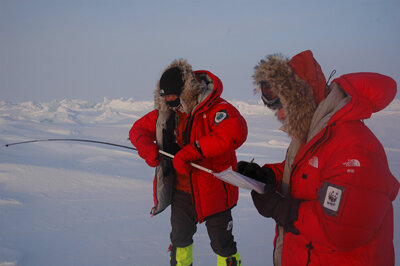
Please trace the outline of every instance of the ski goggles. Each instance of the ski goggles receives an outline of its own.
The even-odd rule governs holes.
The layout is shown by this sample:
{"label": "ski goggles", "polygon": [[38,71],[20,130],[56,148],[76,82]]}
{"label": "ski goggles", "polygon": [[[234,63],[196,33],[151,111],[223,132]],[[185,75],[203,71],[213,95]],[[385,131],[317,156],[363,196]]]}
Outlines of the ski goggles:
{"label": "ski goggles", "polygon": [[259,87],[261,92],[261,98],[265,105],[267,105],[267,107],[272,109],[274,110],[278,109],[282,107],[280,100],[277,94],[274,93],[270,85],[267,81],[262,81],[259,83]]}

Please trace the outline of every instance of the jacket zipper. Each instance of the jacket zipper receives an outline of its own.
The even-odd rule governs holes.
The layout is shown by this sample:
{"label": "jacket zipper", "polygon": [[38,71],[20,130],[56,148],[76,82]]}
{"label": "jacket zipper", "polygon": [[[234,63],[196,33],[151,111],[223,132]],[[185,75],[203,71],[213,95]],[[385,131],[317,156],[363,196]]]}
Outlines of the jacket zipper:
{"label": "jacket zipper", "polygon": [[311,251],[314,247],[313,248],[312,243],[310,240],[309,244],[306,245],[306,247],[308,250],[308,255],[307,264],[306,264],[307,266],[310,265],[311,261]]}
{"label": "jacket zipper", "polygon": [[[331,125],[326,127],[325,131],[322,137],[312,145],[308,151],[304,153],[303,157],[297,162],[293,169],[291,173],[290,180],[290,185],[292,182],[292,178],[294,174],[297,167],[301,161],[305,158],[307,153],[310,152],[312,152],[320,145],[329,138],[327,136],[328,131],[331,127],[335,125],[335,123],[334,123]],[[311,250],[314,248],[312,244],[312,241],[310,241],[309,244],[306,245],[308,256],[306,266],[310,265],[311,261]]]}
{"label": "jacket zipper", "polygon": [[[184,146],[189,144],[190,142],[190,132],[191,126],[194,116],[194,114],[190,114],[190,115],[187,120],[187,123],[185,129],[183,133],[183,142]],[[196,204],[194,192],[193,183],[192,173],[190,171],[189,176],[189,178],[191,190],[191,198],[192,196],[193,207],[195,211],[194,213],[195,213],[196,220],[200,222],[199,219],[196,209]]]}
{"label": "jacket zipper", "polygon": [[330,127],[334,125],[335,124],[334,122],[331,126],[327,126],[323,134],[320,139],[319,139],[311,146],[297,162],[293,168],[291,172],[290,178],[289,191],[291,191],[292,178],[294,174],[296,169],[299,164],[306,156],[309,152],[313,152],[316,148],[326,140],[329,139],[326,137]]}
{"label": "jacket zipper", "polygon": [[[185,129],[183,133],[183,139],[184,145],[186,145],[190,143],[190,140],[192,125],[194,121],[195,115],[201,108],[200,109],[200,105],[195,112],[190,114],[187,120],[187,123]],[[190,172],[189,177],[191,178],[189,178],[191,186],[191,192],[193,204],[193,206],[195,210],[195,215],[198,222],[199,220],[199,218],[197,214],[196,207],[196,203],[194,193],[193,182],[192,178],[192,174]],[[213,96],[208,100],[212,103],[214,99],[212,98],[215,96]],[[214,90],[212,94],[214,94],[216,93]],[[207,102],[203,104],[203,106],[207,104]]]}
{"label": "jacket zipper", "polygon": [[188,121],[185,130],[185,135],[186,135],[184,139],[186,140],[186,145],[190,143],[190,138],[192,127],[193,121],[194,123],[195,114],[204,106],[208,103],[208,108],[214,101],[214,94],[216,94],[216,91],[213,91],[211,96],[210,96],[209,100],[197,108],[196,109],[194,113],[191,113],[187,121]]}

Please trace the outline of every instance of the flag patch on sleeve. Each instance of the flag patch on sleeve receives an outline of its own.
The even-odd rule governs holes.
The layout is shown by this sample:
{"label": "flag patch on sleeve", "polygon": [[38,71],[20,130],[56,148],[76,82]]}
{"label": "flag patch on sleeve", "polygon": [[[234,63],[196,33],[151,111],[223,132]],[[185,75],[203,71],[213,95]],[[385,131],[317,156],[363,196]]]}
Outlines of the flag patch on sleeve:
{"label": "flag patch on sleeve", "polygon": [[329,215],[336,217],[339,213],[341,204],[343,197],[345,188],[328,182],[324,182],[321,187],[318,197],[324,211],[326,213]]}
{"label": "flag patch on sleeve", "polygon": [[226,110],[222,110],[218,112],[216,112],[214,121],[215,121],[216,126],[217,125],[221,122],[229,117]]}

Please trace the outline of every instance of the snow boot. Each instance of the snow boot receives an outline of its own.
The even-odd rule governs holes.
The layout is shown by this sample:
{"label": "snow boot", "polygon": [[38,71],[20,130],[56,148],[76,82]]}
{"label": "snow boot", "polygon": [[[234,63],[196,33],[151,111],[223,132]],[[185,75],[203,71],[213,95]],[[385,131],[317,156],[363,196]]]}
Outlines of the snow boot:
{"label": "snow boot", "polygon": [[223,257],[219,255],[217,255],[217,266],[241,266],[241,258],[238,252],[237,253],[231,256],[227,257]]}
{"label": "snow boot", "polygon": [[185,247],[177,247],[171,246],[170,263],[171,266],[191,266],[193,262],[192,252],[193,250],[193,244],[190,245]]}

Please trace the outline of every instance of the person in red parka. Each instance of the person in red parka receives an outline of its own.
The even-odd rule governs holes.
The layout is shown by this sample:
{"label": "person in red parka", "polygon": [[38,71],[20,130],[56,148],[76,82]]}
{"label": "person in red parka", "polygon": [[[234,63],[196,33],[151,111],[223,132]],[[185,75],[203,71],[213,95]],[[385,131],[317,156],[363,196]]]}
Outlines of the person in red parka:
{"label": "person in red parka", "polygon": [[394,98],[397,90],[395,81],[390,77],[376,73],[353,73],[343,75],[336,79],[328,86],[320,66],[313,56],[312,51],[307,50],[296,55],[290,60],[280,54],[271,55],[257,64],[253,78],[264,103],[273,110],[291,139],[285,159],[282,163],[259,165],[242,161],[238,163],[238,172],[265,182],[265,194],[251,193],[255,207],[261,215],[273,218],[277,224],[273,256],[274,265],[394,265],[393,228],[394,222],[392,201],[396,198],[400,184],[390,172],[384,148],[375,136],[362,121],[386,107]]}
{"label": "person in red parka", "polygon": [[[205,222],[213,250],[217,255],[217,265],[240,265],[241,260],[232,233],[232,221],[231,210],[238,202],[238,187],[229,184],[204,171],[191,167],[190,163],[193,162],[217,173],[231,167],[236,168],[237,161],[235,150],[243,144],[247,137],[247,126],[246,122],[237,109],[221,97],[223,86],[219,78],[207,70],[192,71],[192,66],[182,59],[173,61],[164,71],[157,85],[155,93],[155,109],[136,121],[129,132],[129,136],[132,143],[137,149],[139,154],[149,166],[156,167],[154,182],[154,206],[152,210],[153,215],[158,214],[171,204],[171,265],[192,265],[192,252],[193,236],[196,231],[197,223]],[[173,161],[167,157],[158,155],[160,149],[171,154],[175,155]]]}

